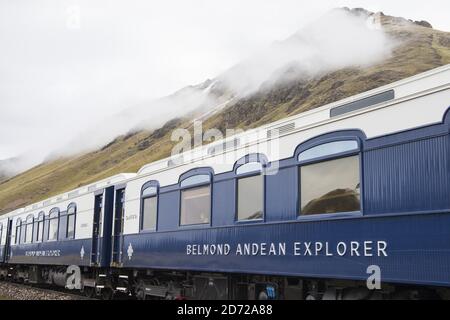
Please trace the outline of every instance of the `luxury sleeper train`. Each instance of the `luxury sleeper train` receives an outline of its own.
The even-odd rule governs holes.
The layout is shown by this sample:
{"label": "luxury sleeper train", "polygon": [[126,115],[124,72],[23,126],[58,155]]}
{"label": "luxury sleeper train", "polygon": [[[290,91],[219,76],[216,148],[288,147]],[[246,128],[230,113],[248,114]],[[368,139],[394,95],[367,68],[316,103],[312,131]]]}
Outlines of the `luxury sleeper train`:
{"label": "luxury sleeper train", "polygon": [[247,132],[224,139],[142,167],[137,174],[120,174],[0,216],[0,277],[30,283],[44,283],[62,286],[108,299],[121,294],[134,296],[140,299],[158,298],[167,299],[395,299],[450,298],[450,64]]}

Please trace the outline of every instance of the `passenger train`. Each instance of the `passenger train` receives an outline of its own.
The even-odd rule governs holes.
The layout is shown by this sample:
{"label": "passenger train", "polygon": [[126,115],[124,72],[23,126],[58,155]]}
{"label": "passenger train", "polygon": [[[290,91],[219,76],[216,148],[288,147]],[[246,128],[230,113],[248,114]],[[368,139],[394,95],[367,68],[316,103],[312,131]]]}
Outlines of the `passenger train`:
{"label": "passenger train", "polygon": [[57,285],[110,299],[121,294],[143,299],[397,299],[450,298],[450,64],[409,78],[308,111],[144,166],[136,173],[119,174],[0,216],[0,277],[20,282]]}

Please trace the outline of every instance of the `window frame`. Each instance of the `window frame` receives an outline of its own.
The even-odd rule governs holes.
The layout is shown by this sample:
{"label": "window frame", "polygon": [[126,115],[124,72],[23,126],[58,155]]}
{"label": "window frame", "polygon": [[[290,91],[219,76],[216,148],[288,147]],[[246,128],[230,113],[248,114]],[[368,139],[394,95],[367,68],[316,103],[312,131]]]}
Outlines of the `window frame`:
{"label": "window frame", "polygon": [[[190,170],[181,175],[180,176],[178,185],[179,189],[178,193],[179,197],[178,210],[178,228],[204,228],[212,226],[213,214],[213,184],[214,172],[212,168],[202,167]],[[188,190],[202,187],[209,186],[209,221],[205,223],[182,224],[182,192]],[[183,182],[193,177],[202,175],[208,175],[210,180],[206,182],[194,183],[186,185],[183,185]]]}
{"label": "window frame", "polygon": [[[24,243],[27,244],[29,244],[33,242],[34,230],[34,216],[35,215],[31,214],[26,217],[24,225],[25,227]],[[28,226],[31,225],[31,240],[29,241],[27,241],[28,231]],[[31,221],[28,220],[32,219],[31,220]]]}
{"label": "window frame", "polygon": [[[341,135],[324,138],[319,136],[303,143],[298,146],[294,154],[294,158],[297,168],[297,177],[298,181],[297,186],[297,220],[325,220],[337,218],[364,216],[363,183],[364,178],[363,171],[363,140],[360,134],[354,134],[352,135]],[[354,211],[330,213],[322,213],[306,215],[303,215],[301,211],[301,168],[308,165],[322,163],[329,161],[346,158],[358,155],[359,171],[360,201],[360,208],[358,211]],[[350,150],[326,155],[301,161],[298,160],[300,154],[315,147],[333,142],[338,142],[340,141],[356,141],[357,145],[357,149]]]}
{"label": "window frame", "polygon": [[[66,230],[65,235],[65,239],[73,240],[76,236],[76,221],[77,211],[77,207],[76,203],[72,202],[67,207],[67,211],[66,209],[67,215]],[[69,224],[70,218],[72,215],[74,220],[73,223],[73,234],[70,238],[68,234],[69,232]],[[72,214],[70,211],[72,209],[74,210]]]}
{"label": "window frame", "polygon": [[[257,223],[266,222],[266,177],[265,172],[267,165],[268,161],[266,156],[262,154],[249,154],[236,161],[235,165],[233,170],[235,175],[234,179],[235,195],[235,201],[234,208],[235,206],[234,223],[236,224]],[[252,219],[243,219],[239,220],[238,216],[239,190],[239,180],[256,176],[260,175],[262,176],[262,189],[263,195],[262,214],[262,218]],[[238,173],[238,170],[243,167],[253,163],[258,163],[262,166],[260,170],[254,170],[241,173]]]}
{"label": "window frame", "polygon": [[[139,232],[142,233],[150,233],[158,231],[159,213],[159,207],[160,203],[159,198],[159,193],[160,189],[159,186],[159,182],[155,180],[150,180],[143,184],[141,188],[140,197],[140,203],[139,226]],[[152,197],[156,197],[156,215],[155,228],[151,229],[143,229],[143,225],[144,219],[143,220],[144,206],[144,200]],[[145,190],[152,187],[156,189],[155,193],[149,194],[151,195],[143,195]]]}
{"label": "window frame", "polygon": [[[34,224],[35,224],[37,228],[36,229],[34,233],[33,231],[33,242],[36,243],[43,242],[44,228],[44,218],[45,214],[44,211],[42,211],[38,213],[38,215],[37,219],[34,219]],[[42,227],[41,231],[42,230],[41,234],[39,234],[40,228],[41,225]]]}
{"label": "window frame", "polygon": [[[58,241],[59,231],[59,218],[60,212],[59,208],[55,207],[56,208],[52,208],[49,212],[47,220],[48,220],[47,231],[47,235],[46,242]],[[57,221],[56,234],[56,239],[50,239],[50,227],[53,219]],[[53,214],[56,213],[56,217],[52,217],[52,213]]]}
{"label": "window frame", "polygon": [[22,224],[22,220],[21,218],[17,218],[16,220],[15,227],[15,239],[14,244],[17,245],[21,244],[21,234]]}
{"label": "window frame", "polygon": [[67,211],[63,210],[63,211],[60,210],[58,218],[58,235],[57,240],[58,240],[62,241],[68,239],[66,238],[67,230],[67,224],[68,218]]}

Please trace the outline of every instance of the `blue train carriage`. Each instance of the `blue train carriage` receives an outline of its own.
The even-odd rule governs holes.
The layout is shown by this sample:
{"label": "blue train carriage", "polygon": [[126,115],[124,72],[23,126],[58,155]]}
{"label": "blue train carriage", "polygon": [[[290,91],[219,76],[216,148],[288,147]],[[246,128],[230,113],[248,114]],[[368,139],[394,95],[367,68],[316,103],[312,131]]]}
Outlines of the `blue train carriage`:
{"label": "blue train carriage", "polygon": [[[450,285],[450,174],[449,166],[450,131],[450,67],[447,66],[310,111],[182,155],[144,166],[132,180],[128,180],[123,223],[122,251],[114,265],[122,268],[118,286],[122,291],[130,288],[140,298],[151,296],[161,297],[228,298],[282,298],[335,299],[446,296]],[[367,279],[377,288],[377,278],[384,284],[381,291],[370,291],[366,286]]]}
{"label": "blue train carriage", "polygon": [[[81,272],[79,287],[88,294],[101,293],[107,299],[120,292],[142,299],[150,298],[341,299],[448,297],[450,256],[450,172],[449,168],[450,134],[450,66],[446,66],[276,122],[176,156],[146,165],[136,174],[123,174],[8,214],[0,218],[7,237],[2,235],[3,257],[0,272],[20,280],[53,283],[65,286],[74,266]],[[28,241],[27,228],[40,231],[39,221],[44,222],[37,240]],[[366,279],[373,288],[382,281],[381,290],[368,290]]]}
{"label": "blue train carriage", "polygon": [[84,286],[95,288],[95,278],[101,268],[109,267],[111,251],[111,227],[115,185],[135,174],[120,174],[84,187],[62,194],[50,199],[20,209],[3,216],[0,222],[2,233],[2,238],[0,275],[4,278],[9,277],[16,281],[34,283],[46,283],[66,287],[69,274],[76,271],[67,271],[68,266],[76,267],[80,275],[84,275],[82,282],[78,284],[78,290]]}

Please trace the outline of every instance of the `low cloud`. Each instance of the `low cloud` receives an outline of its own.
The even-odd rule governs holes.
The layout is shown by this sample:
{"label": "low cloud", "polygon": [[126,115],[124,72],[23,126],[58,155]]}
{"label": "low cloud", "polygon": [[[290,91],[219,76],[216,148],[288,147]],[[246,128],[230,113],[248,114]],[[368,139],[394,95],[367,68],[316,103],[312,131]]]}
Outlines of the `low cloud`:
{"label": "low cloud", "polygon": [[[262,87],[268,88],[273,84],[348,66],[366,66],[388,57],[395,44],[368,17],[354,15],[342,10],[334,10],[308,25],[292,36],[256,53],[210,81],[185,88],[165,98],[154,99],[155,93],[169,89],[158,76],[162,69],[175,73],[177,69],[173,65],[176,57],[183,56],[183,47],[188,44],[169,39],[154,40],[162,35],[157,30],[158,20],[149,20],[145,13],[128,12],[141,25],[138,33],[125,19],[114,28],[105,28],[95,22],[110,23],[101,19],[114,18],[98,10],[89,11],[81,5],[81,29],[66,29],[66,22],[61,15],[68,8],[64,5],[46,10],[42,16],[29,9],[36,5],[28,3],[27,10],[5,11],[0,20],[5,26],[0,29],[0,36],[5,45],[0,63],[0,87],[1,109],[0,130],[1,158],[21,154],[20,166],[9,162],[7,171],[17,173],[45,160],[94,150],[108,143],[121,134],[140,129],[155,129],[175,117],[181,117],[195,110],[205,113],[224,106],[232,99],[254,93]],[[199,65],[208,57],[213,57],[213,52],[200,52],[201,43],[196,44],[198,56],[182,63]],[[155,46],[162,43],[173,47],[170,58],[163,56],[161,47]],[[25,26],[21,25],[6,34],[6,27],[25,20],[31,22]],[[173,27],[167,32],[173,36],[181,32]],[[151,56],[155,50],[159,50],[159,57]],[[29,29],[37,24],[38,29]],[[205,39],[214,35],[205,34]],[[184,35],[193,34],[185,30]],[[178,79],[172,73],[171,78]]]}
{"label": "low cloud", "polygon": [[292,80],[296,78],[302,78],[312,77],[320,73],[330,71],[349,66],[367,66],[385,59],[390,55],[395,42],[387,36],[381,27],[372,16],[368,16],[363,13],[356,14],[343,9],[334,9],[305,27],[287,39],[276,43],[242,62],[219,77],[234,92],[238,95],[244,95],[252,94],[263,86],[267,87],[276,82]]}
{"label": "low cloud", "polygon": [[169,96],[158,99],[151,102],[129,108],[115,115],[106,118],[101,122],[72,139],[67,145],[54,151],[49,158],[61,156],[70,156],[83,152],[95,150],[111,141],[116,137],[123,134],[140,130],[153,130],[158,128],[168,121],[178,117],[182,117],[192,112],[199,116],[224,104],[229,100],[229,96],[226,94],[221,95],[216,92],[210,92],[215,82],[211,81],[206,81],[198,86],[190,86],[182,89]]}

